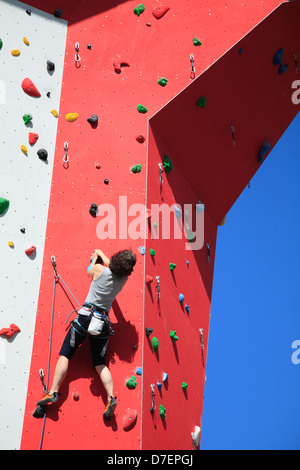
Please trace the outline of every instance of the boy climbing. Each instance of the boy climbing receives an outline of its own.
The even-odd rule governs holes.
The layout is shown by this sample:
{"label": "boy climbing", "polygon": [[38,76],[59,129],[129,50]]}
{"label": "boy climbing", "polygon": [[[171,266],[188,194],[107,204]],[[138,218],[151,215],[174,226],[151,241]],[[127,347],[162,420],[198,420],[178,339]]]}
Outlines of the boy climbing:
{"label": "boy climbing", "polygon": [[104,419],[110,419],[114,412],[117,405],[116,398],[113,394],[113,381],[111,373],[109,369],[106,365],[106,353],[111,329],[110,327],[109,312],[112,304],[118,294],[124,286],[136,263],[136,255],[130,250],[122,250],[114,254],[110,259],[99,249],[95,249],[91,258],[91,263],[88,269],[88,275],[92,280],[89,291],[84,304],[80,309],[65,338],[60,351],[54,374],[53,382],[48,394],[36,404],[40,406],[58,402],[58,391],[67,372],[69,363],[78,347],[88,334],[92,356],[93,365],[98,373],[107,394],[107,404],[103,415]]}

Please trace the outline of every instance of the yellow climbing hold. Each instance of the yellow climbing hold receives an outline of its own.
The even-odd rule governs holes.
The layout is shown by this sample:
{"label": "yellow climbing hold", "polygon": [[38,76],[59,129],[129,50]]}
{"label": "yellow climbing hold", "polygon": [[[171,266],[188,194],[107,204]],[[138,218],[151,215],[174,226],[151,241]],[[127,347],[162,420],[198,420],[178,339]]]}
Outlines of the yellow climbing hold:
{"label": "yellow climbing hold", "polygon": [[11,54],[14,56],[19,56],[20,54],[20,50],[16,49],[12,49],[14,50],[11,50]]}
{"label": "yellow climbing hold", "polygon": [[22,152],[25,154],[27,154],[27,147],[25,145],[21,145],[21,147],[20,147]]}
{"label": "yellow climbing hold", "polygon": [[71,122],[75,121],[78,117],[78,113],[69,113],[66,115],[66,119],[70,122]]}
{"label": "yellow climbing hold", "polygon": [[58,112],[54,109],[50,111],[52,112],[50,113],[52,113],[54,117],[58,117]]}
{"label": "yellow climbing hold", "polygon": [[27,38],[25,37],[23,37],[23,41],[28,47],[30,43],[29,42]]}
{"label": "yellow climbing hold", "polygon": [[8,245],[12,248],[14,247],[14,243],[12,241],[8,241]]}

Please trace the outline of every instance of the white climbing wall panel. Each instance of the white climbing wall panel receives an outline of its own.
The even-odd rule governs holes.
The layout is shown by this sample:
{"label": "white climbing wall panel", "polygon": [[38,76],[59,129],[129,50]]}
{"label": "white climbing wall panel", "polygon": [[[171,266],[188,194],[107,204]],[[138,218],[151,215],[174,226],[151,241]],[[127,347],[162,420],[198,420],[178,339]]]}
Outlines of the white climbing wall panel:
{"label": "white climbing wall panel", "polygon": [[[67,26],[66,22],[20,2],[0,0],[0,34],[3,44],[0,54],[0,149],[0,197],[8,199],[10,203],[8,210],[0,216],[0,257],[1,261],[0,280],[1,301],[0,306],[0,330],[14,322],[22,331],[9,339],[5,336],[0,336],[0,449],[20,449],[20,444],[32,349],[43,257],[44,245],[54,159],[58,118],[54,117],[50,110],[56,109],[59,113],[59,106],[63,73]],[[41,98],[33,98],[24,93],[21,86],[23,79],[29,77],[41,93]],[[39,139],[32,147],[29,143],[28,136],[29,132],[38,133]],[[37,151],[42,148],[47,150],[48,158],[46,162],[39,159]],[[30,124],[24,125],[23,114],[31,113],[33,118]],[[32,245],[36,246],[36,253],[28,257],[24,251]],[[47,72],[47,59],[55,64],[55,72]],[[20,56],[13,56],[10,51],[16,49],[20,51]],[[23,154],[20,148],[24,144],[28,150],[27,155]],[[8,241],[13,241],[14,247],[8,246]],[[26,9],[31,9],[31,15],[26,14]],[[28,46],[23,40],[24,36],[29,42]]]}

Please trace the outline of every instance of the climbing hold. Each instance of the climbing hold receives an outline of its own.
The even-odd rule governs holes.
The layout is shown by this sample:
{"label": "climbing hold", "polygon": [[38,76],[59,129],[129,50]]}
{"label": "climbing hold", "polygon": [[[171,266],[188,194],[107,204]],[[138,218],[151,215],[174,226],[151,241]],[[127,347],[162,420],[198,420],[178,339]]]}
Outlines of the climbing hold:
{"label": "climbing hold", "polygon": [[140,104],[138,104],[137,107],[137,109],[139,113],[143,113],[144,114],[148,112],[146,111],[148,111],[146,107]]}
{"label": "climbing hold", "polygon": [[79,399],[79,395],[76,391],[74,394],[73,392],[73,397],[74,401],[78,401]]}
{"label": "climbing hold", "polygon": [[25,45],[29,46],[30,43],[29,42],[27,38],[25,37],[23,37],[23,41],[25,44]]}
{"label": "climbing hold", "polygon": [[134,375],[132,376],[127,380],[126,384],[127,388],[131,389],[135,389],[137,385],[137,382],[135,377]]}
{"label": "climbing hold", "polygon": [[133,173],[137,173],[141,172],[142,166],[141,164],[138,164],[134,165],[131,169],[131,170]]}
{"label": "climbing hold", "polygon": [[153,16],[157,19],[159,19],[161,18],[169,11],[170,7],[166,6],[164,6],[160,5],[160,6],[155,7],[152,11]]}
{"label": "climbing hold", "polygon": [[32,254],[36,251],[36,247],[34,246],[32,246],[28,248],[25,250],[26,255],[30,256]]}
{"label": "climbing hold", "polygon": [[190,309],[188,305],[185,305],[185,309],[188,314],[189,314]]}
{"label": "climbing hold", "polygon": [[188,231],[187,238],[190,243],[191,243],[195,240],[195,236],[194,232],[190,229]]}
{"label": "climbing hold", "polygon": [[143,246],[141,246],[139,247],[141,255],[145,255],[145,247]]}
{"label": "climbing hold", "polygon": [[193,38],[193,44],[196,46],[200,46],[202,44],[199,39],[195,38]]}
{"label": "climbing hold", "polygon": [[0,198],[0,214],[2,214],[8,209],[9,205],[9,200],[8,200],[4,198]]}
{"label": "climbing hold", "polygon": [[30,96],[35,97],[40,97],[41,95],[37,88],[29,78],[25,78],[22,82],[21,86],[22,86],[23,91]]}
{"label": "climbing hold", "polygon": [[99,169],[101,168],[101,165],[97,162],[96,161],[95,166],[98,170]]}
{"label": "climbing hold", "polygon": [[145,330],[146,336],[150,336],[152,334],[153,330],[153,328],[147,328],[146,326]]}
{"label": "climbing hold", "polygon": [[109,184],[109,180],[107,179],[105,179],[104,182],[107,186]]}
{"label": "climbing hold", "polygon": [[40,136],[36,133],[32,133],[30,132],[28,136],[29,141],[30,145],[34,145],[37,141],[39,137]]}
{"label": "climbing hold", "polygon": [[159,347],[159,342],[157,338],[155,337],[153,337],[152,340],[152,346],[154,351],[157,352]]}
{"label": "climbing hold", "polygon": [[151,276],[147,275],[145,277],[145,282],[148,283],[148,284],[153,282],[153,278]]}
{"label": "climbing hold", "polygon": [[199,201],[195,206],[197,214],[198,213],[200,213],[204,211],[205,209],[205,205],[203,204]]}
{"label": "climbing hold", "polygon": [[179,302],[183,302],[184,298],[184,296],[181,292],[179,295]]}
{"label": "climbing hold", "polygon": [[173,263],[169,263],[170,269],[172,271],[176,268],[176,264]]}
{"label": "climbing hold", "polygon": [[14,242],[10,241],[8,241],[8,243],[9,247],[14,248]]}
{"label": "climbing hold", "polygon": [[193,444],[193,449],[194,449],[199,446],[200,440],[200,434],[201,428],[199,426],[195,426],[195,431],[191,433]]}
{"label": "climbing hold", "polygon": [[140,14],[141,14],[145,11],[145,7],[144,4],[140,4],[138,5],[133,10],[133,11],[139,18]]}
{"label": "climbing hold", "polygon": [[3,42],[1,38],[0,39],[0,50],[1,50],[3,46]]}
{"label": "climbing hold", "polygon": [[136,374],[138,375],[142,375],[142,367],[138,367],[136,370]]}
{"label": "climbing hold", "polygon": [[48,157],[48,153],[47,150],[43,149],[39,149],[37,152],[38,157],[42,160],[45,161],[46,161]]}
{"label": "climbing hold", "polygon": [[188,385],[186,382],[182,382],[182,389],[185,391],[187,389]]}
{"label": "climbing hold", "polygon": [[25,124],[27,124],[33,119],[31,114],[26,114],[24,115],[23,116],[23,120]]}
{"label": "climbing hold", "polygon": [[15,56],[19,56],[20,54],[20,50],[16,49],[12,49],[14,50],[11,50],[11,55]]}
{"label": "climbing hold", "polygon": [[189,268],[189,260],[186,260],[186,263]]}
{"label": "climbing hold", "polygon": [[166,417],[166,410],[164,406],[163,405],[159,405],[159,413],[162,419],[165,419]]}
{"label": "climbing hold", "polygon": [[130,66],[129,63],[120,59],[113,62],[114,71],[118,74],[120,74],[122,71],[122,67],[128,67]]}
{"label": "climbing hold", "polygon": [[22,228],[20,229],[21,233],[25,234],[26,231],[25,228]]}
{"label": "climbing hold", "polygon": [[92,202],[90,209],[89,208],[89,213],[94,217],[96,217],[97,216],[98,208],[97,204],[93,203]]}
{"label": "climbing hold", "polygon": [[282,48],[278,50],[275,55],[273,59],[273,65],[277,65],[281,64],[283,57],[283,50]]}
{"label": "climbing hold", "polygon": [[91,125],[94,124],[94,125],[98,123],[98,116],[95,114],[94,114],[89,118],[87,120]]}
{"label": "climbing hold", "polygon": [[284,64],[280,64],[279,68],[278,73],[281,74],[285,73],[288,69],[288,64],[282,65]]}
{"label": "climbing hold", "polygon": [[166,86],[168,80],[165,78],[163,77],[159,79],[157,83],[160,85],[164,87],[165,86]]}
{"label": "climbing hold", "polygon": [[206,105],[207,101],[205,97],[203,96],[201,97],[200,97],[196,103],[196,106],[201,107],[203,107],[203,109]]}
{"label": "climbing hold", "polygon": [[125,413],[123,417],[123,429],[124,431],[128,431],[132,429],[136,423],[138,414],[137,415],[137,410],[128,408]]}
{"label": "climbing hold", "polygon": [[73,121],[77,120],[78,116],[78,113],[68,113],[66,116],[67,121],[71,122],[75,122]]}
{"label": "climbing hold", "polygon": [[176,331],[172,331],[171,329],[170,333],[170,337],[176,341],[180,338],[176,335]]}
{"label": "climbing hold", "polygon": [[26,12],[30,17],[31,15],[31,10],[27,9]]}
{"label": "climbing hold", "polygon": [[87,45],[87,49],[91,50],[92,46],[93,45],[89,44]]}
{"label": "climbing hold", "polygon": [[265,142],[260,151],[258,159],[258,162],[261,163],[263,162],[266,156],[266,155],[271,148],[271,146],[269,142]]}
{"label": "climbing hold", "polygon": [[57,8],[54,12],[54,16],[58,18],[60,18],[62,15],[62,10],[58,9]]}
{"label": "climbing hold", "polygon": [[226,214],[225,216],[219,224],[219,226],[224,226],[226,223],[227,219]]}
{"label": "climbing hold", "polygon": [[152,257],[156,256],[155,255],[155,250],[151,248],[150,251],[151,258]]}
{"label": "climbing hold", "polygon": [[173,168],[173,165],[171,159],[166,155],[164,155],[163,166],[166,173],[170,173]]}
{"label": "climbing hold", "polygon": [[165,372],[163,372],[163,380],[162,378],[163,382],[166,382],[168,379],[168,374]]}
{"label": "climbing hold", "polygon": [[25,145],[21,145],[21,148],[20,146],[22,153],[23,151],[23,154],[27,155],[27,147]]}
{"label": "climbing hold", "polygon": [[47,61],[47,71],[49,72],[53,72],[55,69],[55,65],[52,61],[48,60]]}
{"label": "climbing hold", "polygon": [[156,383],[158,390],[161,390],[162,386],[162,383],[158,382],[157,381],[157,385]]}
{"label": "climbing hold", "polygon": [[0,331],[0,335],[3,335],[9,338],[10,338],[17,333],[21,331],[19,327],[18,326],[14,324],[10,324],[9,328],[2,328]]}
{"label": "climbing hold", "polygon": [[176,206],[174,206],[174,210],[176,218],[178,218],[178,219],[182,217],[182,210]]}
{"label": "climbing hold", "polygon": [[142,143],[145,141],[145,137],[143,135],[140,135],[136,136],[136,138],[137,142]]}
{"label": "climbing hold", "polygon": [[53,115],[54,117],[58,117],[58,112],[54,109],[50,111]]}

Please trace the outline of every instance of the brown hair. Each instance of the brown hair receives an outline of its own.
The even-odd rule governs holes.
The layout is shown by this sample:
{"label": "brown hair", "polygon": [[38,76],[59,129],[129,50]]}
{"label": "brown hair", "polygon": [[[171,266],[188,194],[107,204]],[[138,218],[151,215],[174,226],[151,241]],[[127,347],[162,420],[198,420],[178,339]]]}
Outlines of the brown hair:
{"label": "brown hair", "polygon": [[136,263],[136,255],[130,250],[126,249],[118,252],[111,257],[109,267],[113,274],[119,277],[127,276],[131,274]]}

